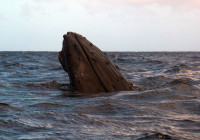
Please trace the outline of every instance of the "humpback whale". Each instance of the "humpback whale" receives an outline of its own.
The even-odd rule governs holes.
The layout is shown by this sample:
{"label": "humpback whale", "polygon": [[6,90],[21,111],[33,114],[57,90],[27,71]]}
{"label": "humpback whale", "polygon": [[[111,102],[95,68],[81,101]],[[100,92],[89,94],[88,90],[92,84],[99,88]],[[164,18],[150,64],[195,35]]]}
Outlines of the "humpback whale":
{"label": "humpback whale", "polygon": [[63,41],[63,45],[62,49],[59,53],[58,57],[61,64],[64,70],[68,73],[72,90],[75,91],[85,93],[91,93],[108,92],[125,91],[129,91],[133,89],[132,83],[129,82],[122,74],[114,63],[110,61],[106,54],[107,53],[102,52],[99,48],[92,44],[91,42],[81,35],[77,33],[72,32],[68,32],[68,33],[63,35],[64,40]]}

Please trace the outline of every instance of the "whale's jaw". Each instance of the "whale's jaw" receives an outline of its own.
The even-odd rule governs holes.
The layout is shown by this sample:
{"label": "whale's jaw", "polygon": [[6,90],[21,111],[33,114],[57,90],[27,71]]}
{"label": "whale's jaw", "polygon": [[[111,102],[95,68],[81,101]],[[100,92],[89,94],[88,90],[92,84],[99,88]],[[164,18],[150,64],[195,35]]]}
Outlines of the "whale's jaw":
{"label": "whale's jaw", "polygon": [[68,74],[70,79],[70,82],[75,92],[76,91],[86,93],[111,92],[122,91],[128,91],[133,89],[132,84],[126,80],[126,79],[117,68],[109,59],[104,52],[103,52],[84,37],[76,33],[70,32],[68,32],[68,33],[64,35],[63,46],[62,50],[59,54],[59,60],[64,70],[69,73]]}

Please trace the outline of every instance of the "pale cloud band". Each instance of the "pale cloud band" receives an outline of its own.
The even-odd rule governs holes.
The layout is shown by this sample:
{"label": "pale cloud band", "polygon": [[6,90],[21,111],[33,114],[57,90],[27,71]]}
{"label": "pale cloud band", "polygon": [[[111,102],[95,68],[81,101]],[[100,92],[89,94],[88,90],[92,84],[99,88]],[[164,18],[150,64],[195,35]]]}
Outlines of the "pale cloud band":
{"label": "pale cloud band", "polygon": [[[193,11],[195,10],[200,12],[200,0],[31,0],[33,4],[27,4],[28,1],[26,1],[26,5],[24,5],[23,10],[25,14],[25,15],[29,13],[31,8],[32,9],[36,9],[32,7],[30,6],[40,7],[44,12],[45,6],[44,7],[40,6],[45,3],[49,5],[52,3],[52,5],[56,4],[58,6],[59,4],[60,9],[67,9],[74,8],[74,5],[77,5],[76,8],[83,9],[89,13],[89,14],[93,15],[97,13],[105,12],[112,13],[120,12],[124,13],[129,10],[129,13],[135,9],[137,10],[142,8],[142,10],[147,12],[151,12],[153,11],[149,11],[149,7],[151,7],[155,8],[154,11],[158,9],[158,10],[164,7],[166,10],[165,6],[176,12],[184,12]],[[48,11],[48,9],[45,10]]]}

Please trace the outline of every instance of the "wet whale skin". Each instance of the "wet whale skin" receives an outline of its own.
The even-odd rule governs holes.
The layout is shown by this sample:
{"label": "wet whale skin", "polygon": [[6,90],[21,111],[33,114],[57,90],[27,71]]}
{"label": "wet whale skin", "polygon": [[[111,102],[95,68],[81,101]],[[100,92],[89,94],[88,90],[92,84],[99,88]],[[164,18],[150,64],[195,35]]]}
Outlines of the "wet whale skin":
{"label": "wet whale skin", "polygon": [[69,76],[72,89],[75,91],[86,93],[112,92],[121,91],[128,91],[133,89],[132,83],[129,82],[121,73],[115,64],[112,63],[107,56],[106,53],[102,52],[99,48],[92,44],[91,42],[81,35],[73,32],[68,32],[67,34],[63,35],[64,40],[63,41],[63,47],[61,52],[59,52],[59,60],[63,68],[68,74]]}

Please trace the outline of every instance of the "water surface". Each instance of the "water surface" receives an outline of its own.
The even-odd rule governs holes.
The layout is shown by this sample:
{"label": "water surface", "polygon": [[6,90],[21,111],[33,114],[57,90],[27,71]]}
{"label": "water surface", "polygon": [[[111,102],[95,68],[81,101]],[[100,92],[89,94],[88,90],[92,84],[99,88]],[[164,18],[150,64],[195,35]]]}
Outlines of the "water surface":
{"label": "water surface", "polygon": [[83,139],[192,139],[196,140],[200,139],[200,52],[118,52],[109,52],[108,55],[112,61],[120,67],[125,77],[133,83],[134,87],[134,91],[126,92],[104,93],[89,95],[75,95],[69,91],[66,91],[69,83],[69,79],[67,73],[63,71],[57,57],[58,52],[0,52],[0,139]]}

